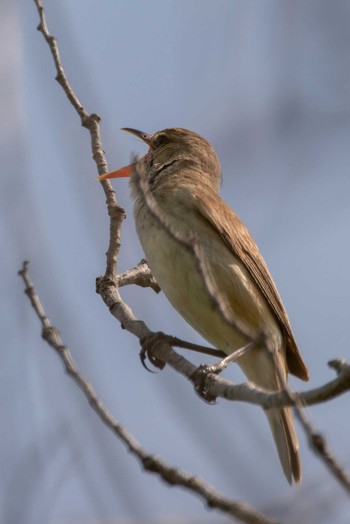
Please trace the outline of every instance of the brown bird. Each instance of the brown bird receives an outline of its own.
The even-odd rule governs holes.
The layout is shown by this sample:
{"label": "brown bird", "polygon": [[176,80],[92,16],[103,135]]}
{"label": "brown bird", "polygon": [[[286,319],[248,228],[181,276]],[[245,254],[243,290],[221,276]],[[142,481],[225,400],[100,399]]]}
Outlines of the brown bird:
{"label": "brown bird", "polygon": [[[124,128],[148,144],[149,150],[143,160],[145,164],[144,176],[150,192],[171,230],[157,219],[147,203],[132,164],[98,178],[103,179],[131,175],[130,183],[137,231],[149,265],[158,283],[170,302],[189,324],[214,346],[228,355],[247,345],[253,346],[236,361],[252,384],[270,391],[280,391],[289,372],[303,380],[308,380],[308,371],[299,352],[286,311],[273,280],[253,238],[239,218],[219,196],[219,186],[221,178],[220,164],[213,148],[203,137],[191,131],[179,128],[172,128],[149,134],[129,128]],[[299,446],[294,427],[290,408],[276,408],[265,411],[270,425],[282,467],[288,482],[301,481],[301,465],[298,450]],[[170,231],[179,232],[180,236],[188,240],[195,238],[208,274],[199,269],[195,254],[176,238]],[[219,308],[213,305],[213,297],[208,290],[208,277],[228,310],[229,320]]]}

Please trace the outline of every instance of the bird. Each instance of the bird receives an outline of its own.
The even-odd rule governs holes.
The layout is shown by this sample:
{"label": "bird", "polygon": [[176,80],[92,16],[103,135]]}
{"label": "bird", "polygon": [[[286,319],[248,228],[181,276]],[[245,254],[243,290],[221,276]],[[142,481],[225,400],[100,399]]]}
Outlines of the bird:
{"label": "bird", "polygon": [[[236,360],[249,382],[272,393],[283,389],[289,372],[305,382],[309,379],[309,373],[298,348],[287,313],[271,275],[255,241],[242,221],[220,196],[221,166],[214,149],[205,138],[195,132],[181,128],[169,128],[150,134],[131,128],[122,128],[137,137],[148,146],[148,152],[142,159],[142,180],[159,212],[157,217],[142,189],[134,163],[98,177],[99,180],[123,177],[130,177],[131,194],[134,201],[134,215],[137,232],[149,266],[160,287],[171,304],[189,324],[213,346],[228,356],[247,346],[249,350]],[[301,483],[302,472],[298,441],[290,407],[265,409],[283,471],[289,483]],[[223,308],[214,300],[217,293]],[[188,249],[195,243],[196,249]]]}

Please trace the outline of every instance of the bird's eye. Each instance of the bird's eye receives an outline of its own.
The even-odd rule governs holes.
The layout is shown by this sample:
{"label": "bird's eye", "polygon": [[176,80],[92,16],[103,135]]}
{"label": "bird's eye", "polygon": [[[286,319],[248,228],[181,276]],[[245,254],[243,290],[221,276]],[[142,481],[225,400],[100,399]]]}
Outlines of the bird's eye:
{"label": "bird's eye", "polygon": [[157,148],[166,144],[169,142],[169,138],[166,135],[162,134],[155,139],[154,144],[154,148]]}

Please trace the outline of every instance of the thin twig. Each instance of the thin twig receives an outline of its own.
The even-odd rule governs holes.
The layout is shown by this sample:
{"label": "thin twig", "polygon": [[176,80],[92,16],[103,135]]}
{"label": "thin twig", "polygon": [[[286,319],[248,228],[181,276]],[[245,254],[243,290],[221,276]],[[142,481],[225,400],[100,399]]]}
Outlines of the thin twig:
{"label": "thin twig", "polygon": [[347,471],[342,466],[337,458],[331,450],[328,443],[323,435],[316,431],[311,423],[304,410],[300,406],[298,401],[294,406],[294,409],[296,416],[301,424],[307,436],[310,447],[326,466],[333,476],[342,486],[349,495],[350,493],[350,477]]}
{"label": "thin twig", "polygon": [[149,287],[153,289],[158,294],[161,290],[155,279],[152,274],[146,260],[141,260],[139,264],[135,267],[126,271],[126,272],[116,275],[116,284],[120,287],[128,285],[137,285],[141,287]]}
{"label": "thin twig", "polygon": [[199,477],[185,472],[168,464],[158,456],[147,453],[139,443],[119,421],[115,419],[100,399],[91,384],[79,371],[68,348],[64,345],[57,329],[51,323],[45,312],[38,295],[29,276],[28,267],[28,262],[24,262],[19,274],[25,283],[25,291],[42,325],[42,337],[56,352],[61,359],[67,372],[83,393],[91,406],[106,426],[124,443],[131,454],[137,458],[145,470],[157,475],[170,485],[182,486],[199,495],[208,507],[219,509],[228,515],[248,524],[277,524],[275,520],[271,519],[256,511],[245,503],[233,501],[225,497]]}

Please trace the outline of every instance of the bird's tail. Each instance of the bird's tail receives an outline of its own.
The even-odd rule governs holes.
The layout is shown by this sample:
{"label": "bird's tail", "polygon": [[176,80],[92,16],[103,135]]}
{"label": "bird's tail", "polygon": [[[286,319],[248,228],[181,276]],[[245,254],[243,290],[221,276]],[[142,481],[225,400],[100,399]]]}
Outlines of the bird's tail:
{"label": "bird's tail", "polygon": [[276,408],[265,411],[266,413],[273,436],[277,449],[280,461],[285,475],[289,483],[291,484],[293,480],[298,484],[301,480],[302,472],[300,459],[298,449],[299,447],[297,438],[294,427],[291,410],[290,408],[277,409]]}
{"label": "bird's tail", "polygon": [[[302,474],[301,463],[299,455],[299,445],[293,422],[292,413],[290,408],[274,408],[265,411],[274,439],[281,464],[285,475],[290,485],[293,480],[298,484],[301,480]],[[276,391],[280,389],[280,381],[273,362],[271,358],[266,351],[261,348],[256,348],[251,351],[239,359],[238,363],[249,380],[258,386],[271,391]],[[281,371],[286,377],[286,366],[283,354],[278,354],[278,362]]]}

